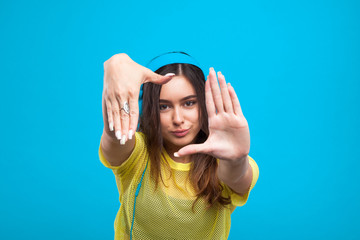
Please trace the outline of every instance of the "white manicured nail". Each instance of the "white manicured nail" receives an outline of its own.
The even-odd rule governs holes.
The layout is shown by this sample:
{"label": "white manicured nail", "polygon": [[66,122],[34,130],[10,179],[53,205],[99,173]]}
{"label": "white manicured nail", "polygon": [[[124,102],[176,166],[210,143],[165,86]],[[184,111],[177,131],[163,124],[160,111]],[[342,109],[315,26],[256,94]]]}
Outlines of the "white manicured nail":
{"label": "white manicured nail", "polygon": [[174,154],[175,157],[179,157],[179,155],[176,151]]}
{"label": "white manicured nail", "polygon": [[132,139],[133,131],[134,130],[129,130],[128,136],[128,139],[132,140],[130,139]]}
{"label": "white manicured nail", "polygon": [[164,76],[174,76],[176,74],[174,73],[168,73]]}
{"label": "white manicured nail", "polygon": [[113,127],[113,122],[110,122],[109,127],[111,132],[112,131],[114,130]]}
{"label": "white manicured nail", "polygon": [[121,134],[120,130],[117,130],[115,134],[117,139],[120,140],[121,138]]}
{"label": "white manicured nail", "polygon": [[126,141],[126,135],[123,135],[120,142],[121,145],[124,145]]}

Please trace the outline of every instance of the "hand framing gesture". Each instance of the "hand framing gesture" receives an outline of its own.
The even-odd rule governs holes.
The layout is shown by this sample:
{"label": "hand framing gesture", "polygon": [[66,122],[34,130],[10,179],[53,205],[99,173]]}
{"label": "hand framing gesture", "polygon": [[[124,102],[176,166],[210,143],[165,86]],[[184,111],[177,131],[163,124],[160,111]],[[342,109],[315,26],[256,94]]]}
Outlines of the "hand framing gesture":
{"label": "hand framing gesture", "polygon": [[[159,84],[163,84],[171,80],[174,75],[170,73],[164,76],[157,74],[133,61],[128,55],[123,53],[121,54],[116,54],[104,63],[104,79],[103,100],[105,104],[106,113],[104,114],[105,124],[105,130],[111,135],[121,141],[120,144],[124,145],[127,140],[132,138],[133,135],[137,128],[139,112],[138,101],[141,84],[148,82]],[[115,134],[113,132],[115,128]]]}
{"label": "hand framing gesture", "polygon": [[194,144],[188,145],[180,149],[176,154],[181,157],[182,156],[198,153],[208,154],[222,160],[235,161],[246,158],[250,149],[250,137],[248,124],[242,112],[240,104],[234,89],[230,84],[226,84],[225,77],[219,71],[218,74],[219,86],[217,79],[216,74],[213,68],[210,68],[210,72],[208,76],[205,84],[206,104],[209,121],[209,135],[207,140],[201,144]]}

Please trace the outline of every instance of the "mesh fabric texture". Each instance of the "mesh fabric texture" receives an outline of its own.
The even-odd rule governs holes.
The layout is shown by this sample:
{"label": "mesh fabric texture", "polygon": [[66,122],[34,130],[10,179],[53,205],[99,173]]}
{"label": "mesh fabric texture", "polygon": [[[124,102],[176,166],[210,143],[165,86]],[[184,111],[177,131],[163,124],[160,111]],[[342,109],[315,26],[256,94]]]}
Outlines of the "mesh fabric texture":
{"label": "mesh fabric texture", "polygon": [[[259,176],[259,170],[255,161],[249,156],[249,161],[253,171],[253,177],[250,189],[245,195],[239,195],[233,192],[229,187],[222,183],[224,188],[223,192],[223,196],[231,196],[231,203],[226,207],[215,205],[206,211],[207,203],[201,198],[195,205],[193,213],[192,209],[192,205],[196,197],[195,191],[188,178],[190,169],[192,163],[180,163],[173,161],[164,149],[162,156],[162,161],[168,162],[171,168],[169,169],[166,164],[162,164],[161,171],[165,184],[160,180],[157,190],[155,190],[155,184],[150,175],[151,164],[149,159],[149,165],[145,173],[140,191],[136,201],[136,210],[132,238],[135,240],[139,239],[143,240],[182,239],[193,240],[206,239],[212,239],[216,240],[227,239],[230,231],[231,219],[231,214],[237,206],[243,206],[246,202]],[[135,146],[133,151],[129,158],[119,166],[111,166],[107,161],[102,153],[101,144],[99,150],[99,157],[104,166],[111,169],[114,174],[120,198],[119,199],[121,204],[114,223],[115,239],[130,239],[129,236],[133,214],[134,195],[149,156],[145,143],[144,134],[137,132],[135,134]]]}

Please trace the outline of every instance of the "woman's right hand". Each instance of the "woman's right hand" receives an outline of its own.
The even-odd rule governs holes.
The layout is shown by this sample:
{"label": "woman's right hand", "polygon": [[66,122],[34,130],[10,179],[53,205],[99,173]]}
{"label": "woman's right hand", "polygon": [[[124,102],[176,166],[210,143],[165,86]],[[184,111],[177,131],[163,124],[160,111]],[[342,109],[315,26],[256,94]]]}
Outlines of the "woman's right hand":
{"label": "woman's right hand", "polygon": [[[137,128],[139,113],[138,101],[141,84],[148,82],[152,82],[158,84],[163,84],[171,80],[174,74],[168,74],[164,76],[155,73],[149,69],[134,62],[127,54],[121,53],[113,56],[111,58],[104,62],[104,79],[103,96],[105,103],[109,129],[111,134],[115,130],[115,135],[118,140],[120,140],[120,144],[124,144],[128,139],[132,139],[132,137]],[[126,101],[129,105],[129,115],[124,109],[124,104]]]}

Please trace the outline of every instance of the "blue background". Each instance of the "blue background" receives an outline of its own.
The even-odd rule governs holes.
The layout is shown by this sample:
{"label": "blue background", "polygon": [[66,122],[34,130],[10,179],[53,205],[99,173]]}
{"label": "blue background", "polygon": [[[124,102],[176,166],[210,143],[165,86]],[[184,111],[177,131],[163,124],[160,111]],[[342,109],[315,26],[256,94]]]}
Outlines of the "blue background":
{"label": "blue background", "polygon": [[359,173],[360,150],[358,137],[360,132],[359,88],[360,72],[360,1],[264,1],[188,1],[70,1],[0,1],[1,136],[0,187],[0,239],[113,239],[113,224],[119,205],[115,181],[111,171],[102,166],[98,158],[98,148],[103,126],[101,99],[103,79],[103,62],[116,53],[125,52],[138,63],[145,64],[153,57],[166,51],[181,50],[191,54],[208,69],[212,65],[217,71],[221,70],[237,91],[243,111],[250,125],[251,141],[250,155],[257,161],[260,169],[260,177],[246,205],[233,212],[230,239],[360,239],[359,219],[360,209]]}

